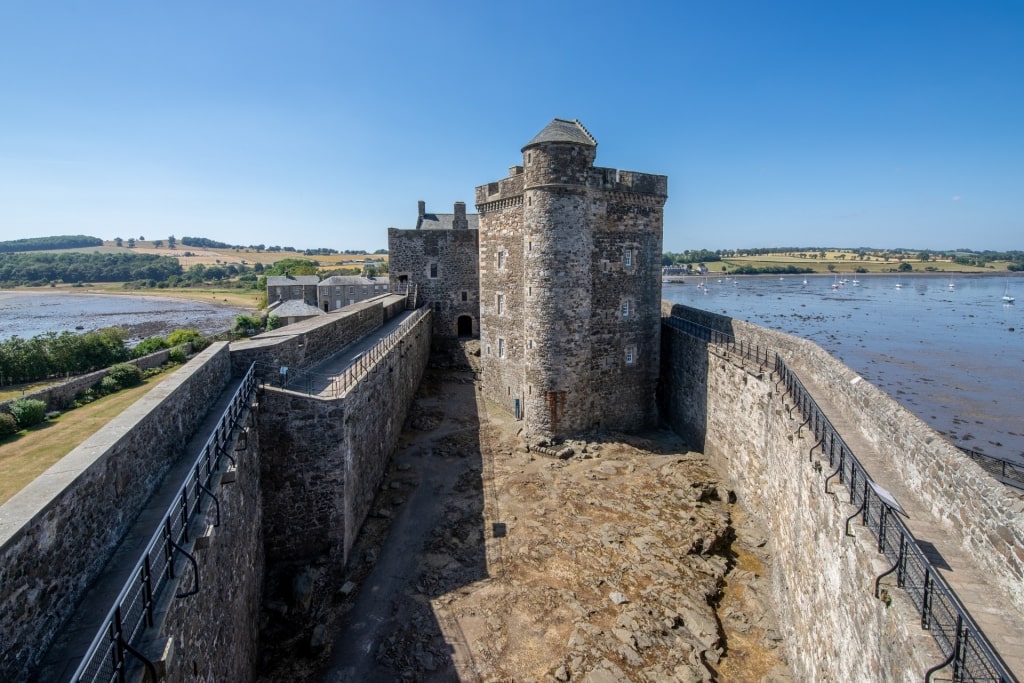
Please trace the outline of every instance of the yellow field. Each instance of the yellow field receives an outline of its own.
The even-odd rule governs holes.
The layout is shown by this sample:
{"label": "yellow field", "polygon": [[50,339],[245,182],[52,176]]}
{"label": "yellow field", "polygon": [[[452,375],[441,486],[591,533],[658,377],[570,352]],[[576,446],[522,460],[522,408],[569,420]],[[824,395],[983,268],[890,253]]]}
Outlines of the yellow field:
{"label": "yellow field", "polygon": [[[184,246],[179,243],[175,249],[169,249],[164,239],[164,246],[155,249],[152,241],[137,241],[135,248],[117,247],[112,240],[105,242],[103,247],[94,249],[112,253],[129,252],[177,257],[185,269],[197,264],[210,265],[251,265],[258,263],[269,265],[280,260],[292,258],[313,260],[318,262],[323,267],[346,265],[357,267],[362,265],[366,259],[371,259],[375,262],[382,257],[386,263],[388,254],[351,255],[341,254],[307,256],[299,252],[282,251],[278,252],[258,252],[248,249],[212,249]],[[185,251],[192,255],[185,257]]]}

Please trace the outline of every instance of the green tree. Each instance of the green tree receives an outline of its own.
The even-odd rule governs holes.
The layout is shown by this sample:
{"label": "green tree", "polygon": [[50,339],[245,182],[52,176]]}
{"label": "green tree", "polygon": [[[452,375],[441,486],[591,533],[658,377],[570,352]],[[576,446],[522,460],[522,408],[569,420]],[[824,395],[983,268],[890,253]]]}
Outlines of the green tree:
{"label": "green tree", "polygon": [[898,267],[898,271],[903,272],[909,272],[913,270],[912,265],[908,262],[903,261]]}
{"label": "green tree", "polygon": [[175,249],[176,247],[176,239],[174,235],[170,235],[167,240],[168,248],[171,249]]}

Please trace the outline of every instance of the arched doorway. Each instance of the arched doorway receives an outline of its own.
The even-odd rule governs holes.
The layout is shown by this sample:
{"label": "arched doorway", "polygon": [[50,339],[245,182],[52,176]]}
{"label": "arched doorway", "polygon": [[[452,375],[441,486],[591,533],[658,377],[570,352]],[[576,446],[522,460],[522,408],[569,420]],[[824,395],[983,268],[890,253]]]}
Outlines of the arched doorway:
{"label": "arched doorway", "polygon": [[461,338],[466,337],[473,337],[473,320],[471,316],[466,315],[458,316],[457,323],[457,336]]}

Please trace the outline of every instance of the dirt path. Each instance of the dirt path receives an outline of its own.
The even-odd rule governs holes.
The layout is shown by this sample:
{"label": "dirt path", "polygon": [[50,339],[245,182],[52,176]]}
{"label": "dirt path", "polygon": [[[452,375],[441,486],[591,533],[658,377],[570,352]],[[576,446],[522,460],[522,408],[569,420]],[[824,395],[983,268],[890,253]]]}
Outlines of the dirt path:
{"label": "dirt path", "polygon": [[388,477],[345,571],[328,580],[331,605],[306,656],[263,672],[262,683],[302,680],[337,683],[389,681],[773,681],[791,680],[773,623],[765,565],[769,558],[764,532],[743,515],[702,455],[687,452],[670,432],[608,436],[601,440],[568,443],[574,454],[562,460],[527,448],[517,434],[519,424],[481,400],[471,373],[427,371]]}

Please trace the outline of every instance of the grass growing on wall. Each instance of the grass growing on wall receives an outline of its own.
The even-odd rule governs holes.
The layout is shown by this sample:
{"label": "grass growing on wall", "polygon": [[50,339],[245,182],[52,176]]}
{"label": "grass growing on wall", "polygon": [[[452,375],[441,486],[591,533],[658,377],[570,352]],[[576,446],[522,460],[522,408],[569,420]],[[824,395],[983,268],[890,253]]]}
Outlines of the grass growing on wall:
{"label": "grass growing on wall", "polygon": [[141,384],[107,396],[0,441],[0,504],[4,503],[47,469],[107,424],[150,390],[171,375],[172,371],[181,366],[174,367],[145,379]]}

